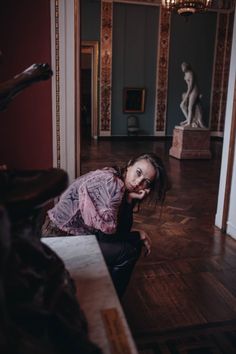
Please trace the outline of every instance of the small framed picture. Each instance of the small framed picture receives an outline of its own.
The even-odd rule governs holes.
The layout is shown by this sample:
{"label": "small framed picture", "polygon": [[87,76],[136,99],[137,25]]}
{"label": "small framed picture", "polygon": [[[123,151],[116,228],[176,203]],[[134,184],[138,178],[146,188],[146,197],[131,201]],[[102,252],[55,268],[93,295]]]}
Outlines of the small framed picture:
{"label": "small framed picture", "polygon": [[125,113],[129,113],[133,112],[138,113],[143,113],[145,108],[145,89],[143,88],[124,88],[123,106],[123,110]]}

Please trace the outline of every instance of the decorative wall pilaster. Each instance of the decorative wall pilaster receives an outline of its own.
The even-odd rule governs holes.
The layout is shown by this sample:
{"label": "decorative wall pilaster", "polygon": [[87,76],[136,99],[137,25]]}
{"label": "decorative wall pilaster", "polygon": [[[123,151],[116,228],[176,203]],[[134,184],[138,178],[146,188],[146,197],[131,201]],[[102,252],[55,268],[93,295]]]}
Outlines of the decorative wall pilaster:
{"label": "decorative wall pilaster", "polygon": [[233,26],[234,17],[232,11],[228,16],[227,22],[228,22],[226,38],[225,49],[224,74],[223,72],[223,88],[222,97],[221,110],[218,125],[218,130],[221,132],[225,131],[224,130],[225,114],[226,110],[227,92],[228,87],[229,71],[230,66],[231,48],[232,44]]}
{"label": "decorative wall pilaster", "polygon": [[59,34],[59,2],[59,0],[51,1],[51,19],[52,23],[51,27],[52,47],[52,66],[54,66],[54,77],[52,80],[52,95],[55,91],[55,96],[52,98],[55,98],[54,104],[52,105],[54,122],[53,127],[53,145],[54,149],[53,158],[53,165],[58,168],[62,167],[61,166],[61,158],[60,135],[60,72],[59,51],[60,47],[59,42],[60,35]]}
{"label": "decorative wall pilaster", "polygon": [[113,3],[110,1],[101,1],[101,21],[100,58],[100,130],[100,136],[107,136],[111,135],[111,109],[112,87],[112,32],[113,10]]}
{"label": "decorative wall pilaster", "polygon": [[[232,38],[232,47],[230,61],[230,65],[227,100],[225,119],[224,135],[223,144],[221,166],[221,170],[219,182],[219,189],[215,222],[216,226],[221,229],[229,235],[236,239],[236,222],[235,218],[236,212],[236,162],[235,145],[236,123],[236,83],[235,79],[236,75],[236,22],[234,22]],[[235,20],[236,18],[236,8],[234,12]]]}
{"label": "decorative wall pilaster", "polygon": [[216,42],[215,59],[213,77],[212,93],[211,104],[211,117],[210,115],[211,128],[213,135],[217,135],[221,136],[223,135],[225,115],[227,92],[228,81],[229,73],[230,57],[232,40],[233,18],[233,13],[218,13],[218,26],[216,36]]}
{"label": "decorative wall pilaster", "polygon": [[52,115],[53,137],[53,166],[64,169],[68,174],[70,183],[74,180],[76,173],[76,155],[75,146],[76,114],[75,109],[77,100],[75,98],[75,64],[76,60],[75,49],[75,19],[75,8],[79,8],[78,4],[80,0],[50,0],[51,18],[51,41],[52,69],[54,74],[52,78]]}
{"label": "decorative wall pilaster", "polygon": [[168,76],[169,56],[170,34],[170,21],[171,17],[170,13],[164,10],[160,6],[159,37],[158,54],[157,58],[156,85],[155,113],[155,135],[165,135],[166,123],[167,104],[168,82]]}

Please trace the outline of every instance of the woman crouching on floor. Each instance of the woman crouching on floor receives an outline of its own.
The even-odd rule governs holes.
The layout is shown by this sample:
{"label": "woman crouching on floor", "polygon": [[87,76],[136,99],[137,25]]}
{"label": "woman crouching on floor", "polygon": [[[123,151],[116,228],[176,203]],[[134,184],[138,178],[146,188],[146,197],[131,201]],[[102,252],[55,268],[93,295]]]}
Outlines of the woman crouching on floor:
{"label": "woman crouching on floor", "polygon": [[145,200],[155,207],[159,202],[163,203],[169,184],[165,168],[160,158],[153,153],[144,153],[131,159],[124,168],[112,167],[107,167],[86,173],[75,180],[61,196],[59,201],[53,208],[48,211],[42,230],[42,236],[61,236],[96,235],[100,247],[118,295],[121,298],[126,289],[136,262],[140,256],[143,246],[146,255],[150,254],[151,248],[151,242],[147,233],[143,230],[136,230],[132,229],[133,221],[133,210],[137,208],[141,202]]}

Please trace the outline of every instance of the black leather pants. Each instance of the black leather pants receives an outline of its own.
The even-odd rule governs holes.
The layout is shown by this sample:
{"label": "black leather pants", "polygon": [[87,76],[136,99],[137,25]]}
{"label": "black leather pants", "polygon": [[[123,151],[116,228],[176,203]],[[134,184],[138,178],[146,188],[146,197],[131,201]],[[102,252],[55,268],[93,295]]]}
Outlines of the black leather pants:
{"label": "black leather pants", "polygon": [[[108,235],[98,231],[96,235],[99,245],[111,276],[114,285],[118,295],[121,298],[123,295],[129,282],[132,272],[136,263],[140,256],[142,247],[142,242],[140,238],[139,232],[126,232],[119,234]],[[67,235],[64,231],[59,230],[47,217],[42,229],[42,236],[47,237]]]}
{"label": "black leather pants", "polygon": [[142,247],[142,243],[138,232],[130,232],[122,235],[107,235],[100,233],[97,234],[97,239],[99,243],[101,250],[108,268],[116,290],[120,299],[122,297],[126,289],[136,262],[140,256]]}

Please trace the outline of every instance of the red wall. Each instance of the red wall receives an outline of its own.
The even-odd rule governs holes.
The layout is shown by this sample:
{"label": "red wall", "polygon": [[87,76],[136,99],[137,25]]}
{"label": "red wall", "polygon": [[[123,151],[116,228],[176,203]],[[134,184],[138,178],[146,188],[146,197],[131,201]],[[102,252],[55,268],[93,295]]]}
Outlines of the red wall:
{"label": "red wall", "polygon": [[[29,169],[41,169],[52,167],[52,120],[51,97],[51,79],[34,84],[27,88],[14,98],[5,111],[0,113],[0,164],[7,164],[8,168]],[[1,5],[0,14],[0,49],[3,54],[0,59],[0,81],[3,82],[11,78],[15,75],[21,72],[34,63],[51,63],[50,22],[50,0],[8,0]]]}

